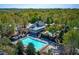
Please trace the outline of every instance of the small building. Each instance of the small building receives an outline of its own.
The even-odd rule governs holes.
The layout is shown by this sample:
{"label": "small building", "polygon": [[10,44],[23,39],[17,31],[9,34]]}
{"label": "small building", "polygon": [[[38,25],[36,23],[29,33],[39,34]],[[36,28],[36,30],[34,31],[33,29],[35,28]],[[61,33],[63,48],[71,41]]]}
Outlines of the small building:
{"label": "small building", "polygon": [[42,21],[38,21],[36,22],[29,28],[30,32],[35,33],[41,32],[41,31],[45,29],[46,26],[45,25]]}
{"label": "small building", "polygon": [[33,24],[30,24],[30,26],[27,26],[30,34],[38,36],[39,33],[43,31],[44,31],[45,27],[46,27],[45,23],[41,21],[38,21]]}

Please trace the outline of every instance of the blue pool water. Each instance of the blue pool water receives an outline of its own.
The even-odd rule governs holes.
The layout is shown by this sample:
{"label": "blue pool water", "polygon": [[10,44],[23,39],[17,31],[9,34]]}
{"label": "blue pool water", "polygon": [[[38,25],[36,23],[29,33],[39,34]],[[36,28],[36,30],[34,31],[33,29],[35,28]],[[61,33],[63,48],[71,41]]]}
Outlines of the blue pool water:
{"label": "blue pool water", "polygon": [[30,37],[21,38],[23,39],[21,40],[23,45],[26,46],[30,43],[33,43],[36,50],[37,51],[38,51],[47,45],[46,43],[36,40],[32,37],[28,36]]}

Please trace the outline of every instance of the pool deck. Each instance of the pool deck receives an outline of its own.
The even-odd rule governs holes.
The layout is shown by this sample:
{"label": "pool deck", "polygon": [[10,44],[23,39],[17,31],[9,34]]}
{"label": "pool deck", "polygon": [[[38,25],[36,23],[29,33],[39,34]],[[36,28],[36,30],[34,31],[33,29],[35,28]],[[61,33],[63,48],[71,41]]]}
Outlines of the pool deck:
{"label": "pool deck", "polygon": [[[15,45],[19,42],[17,41],[23,40],[23,38],[25,38],[29,37],[35,39],[33,40],[37,40],[41,42],[46,43],[46,45],[39,50],[42,55],[45,50],[47,52],[50,48],[51,50],[51,48],[56,50],[57,48],[57,47],[49,44],[48,42],[38,38],[33,37],[28,35],[28,36],[21,38],[18,40],[14,42],[10,42]],[[24,46],[24,48],[27,48],[27,46]]]}

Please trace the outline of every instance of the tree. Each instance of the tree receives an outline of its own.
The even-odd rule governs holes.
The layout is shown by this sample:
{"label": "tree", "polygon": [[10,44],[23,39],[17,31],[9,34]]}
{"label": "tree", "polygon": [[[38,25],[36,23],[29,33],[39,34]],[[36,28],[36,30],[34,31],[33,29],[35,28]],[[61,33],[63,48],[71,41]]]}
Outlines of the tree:
{"label": "tree", "polygon": [[10,55],[14,55],[16,50],[15,51],[15,46],[14,48],[12,44],[11,46],[11,42],[9,38],[7,37],[3,37],[0,41],[0,50],[2,50],[9,54]]}
{"label": "tree", "polygon": [[27,45],[26,54],[29,55],[35,55],[36,53],[36,51],[33,44],[31,43],[29,43],[28,47]]}
{"label": "tree", "polygon": [[59,36],[60,43],[63,43],[63,38],[64,32],[62,31],[60,31]]}
{"label": "tree", "polygon": [[2,37],[2,22],[0,20],[0,40]]}
{"label": "tree", "polygon": [[50,49],[48,51],[48,55],[52,55],[53,51],[54,50]]}
{"label": "tree", "polygon": [[37,55],[40,55],[40,52],[38,50]]}
{"label": "tree", "polygon": [[23,50],[24,52],[23,48],[24,50],[23,45],[21,42],[18,42],[16,49],[16,54],[21,55],[23,55]]}
{"label": "tree", "polygon": [[46,23],[49,24],[53,23],[53,19],[51,17],[47,17]]}
{"label": "tree", "polygon": [[28,23],[27,17],[22,17],[23,27],[26,28],[26,26]]}
{"label": "tree", "polygon": [[12,16],[11,15],[7,16],[7,14],[3,14],[1,18],[1,19],[0,23],[1,21],[0,28],[1,26],[0,32],[1,30],[3,37],[5,35],[9,36],[9,33],[10,35],[14,33],[15,29],[15,25],[16,25],[14,21]]}
{"label": "tree", "polygon": [[32,16],[31,23],[35,23],[38,19],[36,16]]}
{"label": "tree", "polygon": [[77,30],[70,30],[69,32],[65,33],[64,37],[63,40],[64,38],[63,42],[64,46],[70,46],[68,47],[72,50],[70,50],[70,54],[74,54],[75,52],[74,53],[75,48],[79,48],[79,32],[78,34],[79,31]]}
{"label": "tree", "polygon": [[9,38],[5,36],[5,37],[2,38],[2,40],[0,40],[0,44],[6,45],[10,45],[10,41],[11,42]]}

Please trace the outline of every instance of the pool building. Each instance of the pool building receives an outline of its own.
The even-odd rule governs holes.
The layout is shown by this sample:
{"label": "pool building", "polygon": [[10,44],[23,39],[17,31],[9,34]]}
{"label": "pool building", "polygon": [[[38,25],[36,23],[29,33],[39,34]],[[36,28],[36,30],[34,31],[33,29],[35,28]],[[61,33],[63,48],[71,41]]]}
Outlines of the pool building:
{"label": "pool building", "polygon": [[34,45],[34,46],[36,50],[36,51],[40,51],[46,47],[47,46],[49,45],[45,42],[41,41],[37,38],[36,38],[29,36],[28,37],[22,38],[22,40],[21,41],[24,47],[27,47],[29,43],[35,44]]}
{"label": "pool building", "polygon": [[33,35],[38,36],[38,34],[45,30],[46,25],[45,24],[44,22],[40,21],[36,21],[36,22],[32,24],[28,24],[27,29],[28,27],[29,33],[32,37]]}

